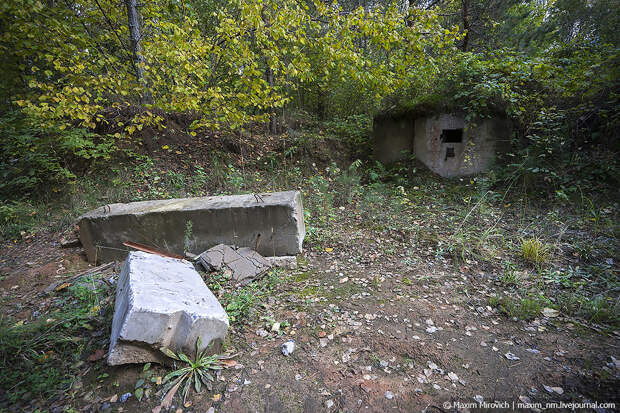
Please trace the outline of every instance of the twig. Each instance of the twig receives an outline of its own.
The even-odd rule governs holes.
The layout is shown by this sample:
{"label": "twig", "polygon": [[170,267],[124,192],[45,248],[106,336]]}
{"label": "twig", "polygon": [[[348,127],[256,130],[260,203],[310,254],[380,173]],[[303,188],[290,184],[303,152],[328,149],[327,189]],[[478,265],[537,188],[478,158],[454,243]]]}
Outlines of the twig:
{"label": "twig", "polygon": [[96,272],[100,272],[106,270],[111,267],[116,263],[111,261],[110,263],[104,264],[94,268],[89,269],[71,277],[67,279],[60,280],[49,285],[44,291],[44,293],[48,293],[54,290],[59,285],[66,282],[70,283],[84,276],[89,275]]}

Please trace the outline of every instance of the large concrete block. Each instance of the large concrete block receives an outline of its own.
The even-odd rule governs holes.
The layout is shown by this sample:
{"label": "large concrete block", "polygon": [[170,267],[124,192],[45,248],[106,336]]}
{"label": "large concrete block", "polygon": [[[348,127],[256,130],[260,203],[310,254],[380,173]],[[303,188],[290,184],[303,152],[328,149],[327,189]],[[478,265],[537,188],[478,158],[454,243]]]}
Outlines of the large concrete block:
{"label": "large concrete block", "polygon": [[[81,241],[90,260],[100,262],[125,259],[128,249],[122,242],[130,241],[152,246],[178,254],[183,254],[187,243],[190,252],[200,253],[218,244],[226,244],[252,248],[264,256],[296,255],[301,252],[305,231],[301,195],[297,190],[287,192],[177,199],[135,202],[124,204],[111,204],[89,212],[78,219]],[[191,224],[191,231],[186,231]]]}
{"label": "large concrete block", "polygon": [[118,280],[115,307],[107,364],[116,365],[129,363],[166,362],[166,357],[158,350],[163,347],[193,356],[197,340],[200,336],[204,348],[213,341],[216,345],[225,338],[229,324],[228,316],[217,299],[208,288],[189,261],[163,257],[143,252],[130,252],[126,260]]}

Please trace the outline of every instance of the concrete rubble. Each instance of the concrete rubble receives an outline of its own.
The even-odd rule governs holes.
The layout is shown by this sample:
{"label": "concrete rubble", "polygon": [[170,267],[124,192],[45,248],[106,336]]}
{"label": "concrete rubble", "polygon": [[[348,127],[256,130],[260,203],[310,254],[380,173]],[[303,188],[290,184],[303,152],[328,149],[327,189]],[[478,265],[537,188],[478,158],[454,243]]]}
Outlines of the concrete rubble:
{"label": "concrete rubble", "polygon": [[272,257],[265,257],[265,260],[270,263],[271,266],[275,267],[279,267],[291,270],[297,269],[297,256],[274,256]]}
{"label": "concrete rubble", "polygon": [[122,244],[128,241],[142,244],[180,255],[188,251],[198,253],[219,244],[225,244],[251,248],[264,256],[291,256],[301,252],[305,231],[300,191],[285,192],[146,201],[123,204],[110,204],[89,212],[78,219],[80,239],[90,262],[108,262],[114,260],[124,260],[130,248]]}
{"label": "concrete rubble", "polygon": [[202,350],[212,343],[216,345],[214,349],[225,339],[229,325],[228,316],[216,298],[189,261],[163,257],[139,251],[129,253],[118,280],[114,315],[108,359],[108,365],[117,365],[129,363],[166,362],[166,357],[158,350],[163,347],[193,356],[198,337],[202,337]]}
{"label": "concrete rubble", "polygon": [[271,264],[262,256],[255,251],[247,247],[236,249],[224,244],[220,244],[204,252],[198,257],[198,261],[209,271],[218,271],[224,268],[230,269],[232,280],[239,282],[248,279],[255,279],[263,275],[271,268]]}
{"label": "concrete rubble", "polygon": [[239,282],[244,281],[248,282],[260,277],[273,267],[279,267],[289,269],[297,269],[296,256],[264,257],[252,249],[245,247],[237,249],[231,246],[223,244],[219,244],[200,254],[196,259],[207,271],[211,271],[230,270],[231,278],[235,281]]}

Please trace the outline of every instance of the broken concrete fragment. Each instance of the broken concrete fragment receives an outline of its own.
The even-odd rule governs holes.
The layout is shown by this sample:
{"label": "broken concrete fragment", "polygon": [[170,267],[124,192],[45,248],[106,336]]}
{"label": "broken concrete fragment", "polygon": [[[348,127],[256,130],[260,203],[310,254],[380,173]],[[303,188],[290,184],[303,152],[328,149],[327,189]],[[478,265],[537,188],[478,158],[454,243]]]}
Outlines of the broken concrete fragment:
{"label": "broken concrete fragment", "polygon": [[79,218],[80,238],[90,261],[106,262],[125,259],[129,248],[122,244],[128,240],[181,255],[188,249],[193,252],[201,252],[220,243],[252,248],[264,256],[295,255],[301,251],[305,232],[301,194],[297,191],[255,194],[133,202],[126,204],[110,204],[87,213]]}
{"label": "broken concrete fragment", "polygon": [[247,279],[254,279],[261,276],[271,268],[271,264],[262,256],[255,251],[249,248],[240,248],[236,250],[227,245],[220,244],[202,253],[197,260],[209,271],[217,271],[225,267],[231,270],[232,275],[232,279],[238,282]]}
{"label": "broken concrete fragment", "polygon": [[265,257],[265,259],[271,266],[284,268],[287,269],[297,269],[297,258],[294,256],[273,256],[271,257]]}
{"label": "broken concrete fragment", "polygon": [[158,350],[163,346],[175,352],[182,352],[187,355],[194,355],[197,338],[201,336],[202,350],[212,342],[217,343],[224,340],[229,326],[228,316],[218,301],[189,261],[163,257],[139,251],[129,253],[118,280],[114,315],[108,359],[108,365],[154,362],[166,363],[166,357]]}

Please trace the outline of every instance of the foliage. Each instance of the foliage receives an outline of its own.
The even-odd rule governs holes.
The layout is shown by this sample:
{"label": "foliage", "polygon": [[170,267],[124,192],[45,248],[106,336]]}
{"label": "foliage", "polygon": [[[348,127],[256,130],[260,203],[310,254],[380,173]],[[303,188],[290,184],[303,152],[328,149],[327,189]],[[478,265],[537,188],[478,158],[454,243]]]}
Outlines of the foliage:
{"label": "foliage", "polygon": [[6,202],[0,202],[0,237],[7,239],[11,237],[17,237],[33,227],[38,222],[37,211],[30,203],[22,201],[8,201]]}
{"label": "foliage", "polygon": [[209,372],[211,370],[220,370],[224,368],[224,364],[220,355],[207,355],[208,347],[201,350],[202,346],[201,337],[197,337],[195,355],[193,360],[181,352],[175,353],[172,350],[165,348],[160,349],[164,354],[172,359],[186,364],[186,366],[168,373],[162,380],[164,399],[168,401],[167,406],[168,408],[174,395],[184,382],[183,391],[183,402],[185,403],[190,390],[193,386],[196,393],[200,393],[203,384],[210,389],[214,378]]}
{"label": "foliage", "polygon": [[[462,110],[473,123],[498,113],[507,115],[513,123],[513,146],[508,167],[497,174],[498,181],[523,182],[525,187],[573,197],[589,185],[618,184],[614,134],[619,125],[618,102],[619,90],[617,17],[607,0],[508,1],[450,0],[439,2],[411,1],[408,6],[387,0],[368,5],[342,0],[338,2],[279,0],[175,3],[156,1],[140,4],[141,56],[137,61],[129,44],[127,11],[111,0],[44,3],[38,0],[9,0],[0,5],[0,49],[6,55],[0,84],[2,127],[10,132],[2,144],[2,192],[18,193],[18,187],[30,193],[50,182],[50,187],[72,180],[95,159],[107,159],[126,137],[138,139],[147,128],[166,129],[166,115],[179,112],[190,117],[188,134],[196,136],[214,128],[239,129],[305,111],[326,122],[327,132],[346,141],[360,158],[369,156],[370,119],[380,110]],[[184,184],[169,176],[179,187]]]}
{"label": "foliage", "polygon": [[350,115],[343,119],[337,118],[325,123],[330,132],[340,139],[344,140],[356,155],[369,155],[371,148],[371,139],[372,119],[366,114]]}
{"label": "foliage", "polygon": [[[166,111],[193,112],[200,114],[193,127],[242,126],[253,120],[265,120],[272,111],[290,102],[294,92],[306,84],[325,86],[348,79],[359,86],[364,85],[365,100],[375,106],[384,95],[396,89],[412,68],[425,61],[425,47],[448,47],[455,35],[452,31],[439,29],[435,13],[417,10],[409,15],[411,24],[406,25],[403,13],[393,6],[383,5],[373,10],[360,7],[344,14],[339,6],[318,1],[303,3],[286,0],[268,0],[257,2],[237,0],[224,5],[209,4],[205,10],[193,4],[185,5],[155,2],[145,3],[141,9],[144,36],[141,47],[145,63],[143,69],[153,107]],[[3,5],[2,12],[6,26],[1,49],[9,54],[12,74],[21,76],[22,82],[11,86],[18,93],[13,102],[46,125],[76,126],[94,129],[99,123],[108,123],[102,111],[109,107],[119,109],[142,101],[143,88],[135,74],[135,63],[126,45],[126,17],[114,2],[82,0],[70,5],[58,3],[48,8],[38,1],[12,0]],[[128,136],[140,129],[155,113],[146,111],[127,123],[124,131]],[[357,46],[362,40],[371,53],[363,53]],[[268,68],[276,80],[270,83],[264,76]],[[203,24],[203,17],[211,21],[208,29]]]}
{"label": "foliage", "polygon": [[536,318],[544,307],[551,305],[551,302],[541,294],[531,294],[523,298],[515,298],[507,296],[502,297],[494,296],[490,298],[490,305],[497,308],[502,312],[509,316],[522,320],[530,320]]}
{"label": "foliage", "polygon": [[238,325],[246,321],[256,310],[257,305],[265,300],[271,292],[278,286],[281,281],[278,268],[270,271],[263,277],[259,280],[256,280],[246,286],[230,290],[226,285],[230,280],[230,274],[224,273],[214,273],[207,281],[209,288],[217,294],[225,309],[232,324]]}
{"label": "foliage", "polygon": [[108,159],[115,148],[111,142],[99,139],[95,139],[97,135],[84,128],[74,128],[63,130],[47,127],[31,122],[19,111],[10,111],[0,117],[0,128],[3,132],[3,138],[0,142],[0,195],[17,197],[47,187],[57,188],[64,183],[73,181],[77,176],[72,171],[78,162],[86,162],[98,159]]}

